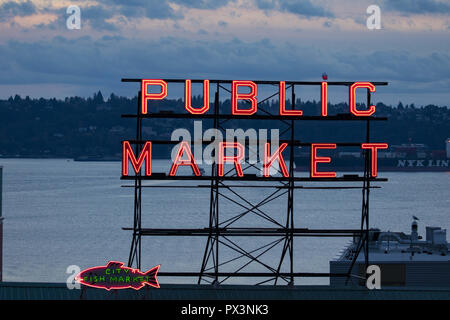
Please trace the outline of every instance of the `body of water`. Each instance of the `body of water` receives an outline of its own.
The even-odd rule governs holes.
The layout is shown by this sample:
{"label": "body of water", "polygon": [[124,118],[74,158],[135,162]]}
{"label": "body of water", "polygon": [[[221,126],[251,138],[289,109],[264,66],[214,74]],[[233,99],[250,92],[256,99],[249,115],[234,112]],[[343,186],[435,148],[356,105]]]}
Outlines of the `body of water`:
{"label": "body of water", "polygon": [[[132,226],[134,195],[133,189],[120,186],[131,183],[120,180],[121,166],[120,162],[77,162],[61,159],[0,159],[4,172],[3,187],[4,243],[4,281],[65,282],[68,276],[66,270],[69,265],[78,265],[81,269],[104,264],[111,259],[127,262],[132,234],[120,228]],[[371,190],[370,225],[385,230],[410,232],[411,215],[419,217],[419,231],[424,237],[425,225],[450,227],[450,172],[424,173],[390,173],[380,173],[380,177],[387,177],[390,181],[376,183],[383,188]],[[208,225],[210,192],[207,188],[172,189],[168,188],[146,188],[143,193],[143,227],[164,228],[202,228]],[[361,211],[361,190],[312,190],[296,189],[295,194],[295,226],[299,228],[359,228]],[[199,271],[206,240],[202,237],[146,237],[142,243],[143,253],[142,270],[161,263],[161,271]],[[328,262],[349,242],[349,238],[297,238],[294,245],[295,269],[299,272],[328,272]],[[287,200],[285,196],[260,208],[281,223],[285,221]],[[252,203],[257,203],[275,190],[271,189],[240,188],[240,195]],[[226,219],[246,210],[221,197],[220,207],[221,219]],[[248,214],[233,226],[275,227],[253,214]],[[249,251],[275,239],[262,237],[258,238],[232,239]],[[262,261],[275,265],[281,254],[282,242],[262,257]],[[170,161],[153,160],[153,172],[169,171]],[[297,279],[295,284],[328,283],[328,279]],[[193,282],[197,279],[160,278],[162,283]],[[224,247],[221,252],[221,261],[237,256]],[[155,182],[145,184],[180,185],[181,181]],[[314,182],[301,186],[328,186],[336,184]],[[252,263],[245,271],[265,271]],[[189,183],[207,185],[205,181]],[[235,265],[244,264],[245,260],[241,259]],[[239,283],[245,283],[245,279],[239,279]],[[233,195],[225,190],[227,196]]]}

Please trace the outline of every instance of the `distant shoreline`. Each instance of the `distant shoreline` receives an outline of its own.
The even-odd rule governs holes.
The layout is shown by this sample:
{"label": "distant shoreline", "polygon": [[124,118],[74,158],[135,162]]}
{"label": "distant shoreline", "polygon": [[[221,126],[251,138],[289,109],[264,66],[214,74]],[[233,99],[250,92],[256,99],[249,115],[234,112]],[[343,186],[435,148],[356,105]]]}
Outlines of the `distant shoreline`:
{"label": "distant shoreline", "polygon": [[[64,160],[70,160],[78,162],[85,162],[96,161],[103,162],[101,161],[108,162],[120,162],[122,158],[118,157],[108,156],[103,157],[91,156],[84,158],[84,156],[80,157],[76,157],[58,156],[44,156],[46,157],[40,156],[25,156],[21,155],[19,156],[13,156],[7,155],[9,156],[0,156],[0,160],[5,159],[11,160],[18,159],[27,159],[46,160],[44,159],[53,160],[57,160],[55,159]],[[166,158],[155,156],[154,159],[161,160],[171,160]]]}

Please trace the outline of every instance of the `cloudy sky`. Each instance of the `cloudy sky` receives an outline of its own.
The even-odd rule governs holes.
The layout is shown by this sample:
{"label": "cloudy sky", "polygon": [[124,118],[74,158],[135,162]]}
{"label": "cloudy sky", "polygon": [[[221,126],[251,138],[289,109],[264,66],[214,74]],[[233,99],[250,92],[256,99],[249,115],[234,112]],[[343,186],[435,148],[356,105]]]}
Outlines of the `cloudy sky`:
{"label": "cloudy sky", "polygon": [[[121,77],[169,78],[297,80],[319,80],[322,73],[327,71],[330,80],[343,81],[370,80],[391,82],[388,88],[379,88],[376,94],[379,101],[395,104],[401,99],[404,103],[450,105],[450,0],[123,0],[92,0],[86,1],[66,0],[0,0],[0,99],[17,93],[34,97],[62,97],[74,95],[87,96],[100,89],[106,95],[112,92],[130,96],[137,92],[137,85],[120,83]],[[381,10],[381,29],[369,30],[365,22],[370,15],[366,11],[369,5],[378,5]],[[66,21],[70,15],[66,11],[70,5],[78,5],[81,11],[81,29],[68,30]],[[330,93],[330,100],[334,102],[347,100],[344,92]],[[304,91],[305,98],[319,99],[319,93]]]}

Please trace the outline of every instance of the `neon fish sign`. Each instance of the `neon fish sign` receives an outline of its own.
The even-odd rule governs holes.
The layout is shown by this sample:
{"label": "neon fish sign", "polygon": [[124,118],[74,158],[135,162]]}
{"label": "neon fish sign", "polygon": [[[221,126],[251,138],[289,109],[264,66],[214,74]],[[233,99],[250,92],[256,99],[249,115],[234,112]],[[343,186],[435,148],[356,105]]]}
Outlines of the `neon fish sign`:
{"label": "neon fish sign", "polygon": [[156,275],[161,265],[156,266],[144,273],[139,270],[124,266],[124,263],[115,261],[110,261],[107,265],[94,267],[81,271],[75,278],[75,280],[84,285],[96,288],[99,288],[107,290],[116,289],[125,289],[130,288],[138,290],[147,285],[157,288],[160,288]]}

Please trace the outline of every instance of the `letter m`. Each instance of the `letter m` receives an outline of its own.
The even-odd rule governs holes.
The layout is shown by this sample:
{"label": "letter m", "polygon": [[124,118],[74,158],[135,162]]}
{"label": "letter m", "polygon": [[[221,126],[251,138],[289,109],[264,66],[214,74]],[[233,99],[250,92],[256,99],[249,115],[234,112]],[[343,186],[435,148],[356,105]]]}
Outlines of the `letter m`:
{"label": "letter m", "polygon": [[151,174],[152,146],[150,141],[147,141],[144,145],[137,159],[130,145],[129,141],[123,141],[122,156],[122,176],[129,176],[129,163],[130,161],[136,174],[140,172],[144,160],[146,164],[145,167],[145,175],[150,176]]}

